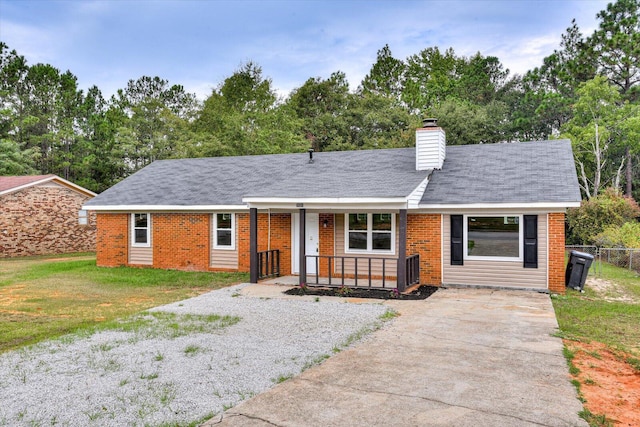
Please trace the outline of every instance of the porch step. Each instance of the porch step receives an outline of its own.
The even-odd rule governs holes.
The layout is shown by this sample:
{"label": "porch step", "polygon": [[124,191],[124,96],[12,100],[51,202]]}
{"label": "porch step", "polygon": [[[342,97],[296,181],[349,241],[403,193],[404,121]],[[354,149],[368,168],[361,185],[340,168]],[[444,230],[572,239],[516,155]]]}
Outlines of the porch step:
{"label": "porch step", "polygon": [[418,289],[421,285],[420,283],[409,286],[405,289],[406,290],[400,293],[402,294],[409,294],[414,291]]}

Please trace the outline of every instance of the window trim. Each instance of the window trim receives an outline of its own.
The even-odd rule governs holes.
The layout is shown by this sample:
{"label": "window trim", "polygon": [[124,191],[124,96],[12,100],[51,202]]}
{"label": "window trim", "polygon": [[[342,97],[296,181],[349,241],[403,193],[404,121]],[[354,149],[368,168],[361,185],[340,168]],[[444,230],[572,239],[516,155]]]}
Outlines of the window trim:
{"label": "window trim", "polygon": [[[463,260],[493,261],[510,262],[518,262],[522,263],[524,255],[523,252],[524,237],[523,214],[508,214],[496,213],[494,214],[465,214],[463,222]],[[492,256],[488,256],[468,255],[468,238],[469,237],[468,224],[470,217],[518,217],[519,234],[518,245],[518,257]]]}
{"label": "window trim", "polygon": [[[151,247],[151,214],[147,212],[135,212],[131,214],[131,247]],[[146,243],[137,243],[135,240],[135,233],[136,229],[146,229]],[[135,227],[135,216],[143,214],[147,216],[147,227]]]}
{"label": "window trim", "polygon": [[[216,212],[212,214],[213,216],[213,245],[214,249],[221,250],[235,250],[236,248],[235,217],[235,213],[225,212]],[[218,230],[231,230],[231,245],[218,245]],[[231,215],[231,228],[218,228],[218,224],[217,217],[220,214],[224,215],[226,214]]]}
{"label": "window trim", "polygon": [[[349,248],[349,214],[366,214],[362,212],[350,212],[344,214],[344,252],[351,254],[374,254],[395,255],[396,251],[396,214],[391,212],[382,212],[366,213],[367,217],[367,228],[366,232],[367,236],[367,250]],[[391,249],[389,250],[373,249],[373,222],[372,215],[374,214],[387,214],[391,215]]]}
{"label": "window trim", "polygon": [[88,225],[88,214],[87,210],[81,209],[78,212],[78,225],[85,226],[83,225]]}

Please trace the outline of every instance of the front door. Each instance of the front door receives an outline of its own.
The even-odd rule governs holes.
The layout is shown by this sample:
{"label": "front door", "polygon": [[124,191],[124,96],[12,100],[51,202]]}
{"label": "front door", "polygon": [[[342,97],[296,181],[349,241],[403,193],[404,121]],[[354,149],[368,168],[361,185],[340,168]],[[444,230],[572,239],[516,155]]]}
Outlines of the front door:
{"label": "front door", "polygon": [[[306,213],[306,229],[305,233],[306,240],[305,244],[306,250],[306,255],[319,255],[319,213]],[[292,256],[293,274],[299,274],[300,270],[299,266],[300,244],[300,237],[299,233],[300,225],[300,216],[298,212],[293,214],[292,228],[293,244]],[[314,258],[307,258],[306,274],[315,275],[316,273],[316,264]]]}

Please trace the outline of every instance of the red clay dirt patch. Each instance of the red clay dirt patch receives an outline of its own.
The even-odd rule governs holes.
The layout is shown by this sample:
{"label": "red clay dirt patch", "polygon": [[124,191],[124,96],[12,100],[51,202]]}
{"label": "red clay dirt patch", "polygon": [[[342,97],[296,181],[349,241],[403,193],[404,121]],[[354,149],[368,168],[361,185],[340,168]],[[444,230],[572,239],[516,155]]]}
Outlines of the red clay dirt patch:
{"label": "red clay dirt patch", "polygon": [[635,357],[624,352],[611,350],[605,345],[597,342],[585,343],[574,341],[564,340],[565,346],[575,354],[573,364],[581,371],[574,377],[581,383],[580,390],[585,400],[584,406],[592,413],[604,415],[617,426],[640,426],[640,372],[628,363],[627,359]]}

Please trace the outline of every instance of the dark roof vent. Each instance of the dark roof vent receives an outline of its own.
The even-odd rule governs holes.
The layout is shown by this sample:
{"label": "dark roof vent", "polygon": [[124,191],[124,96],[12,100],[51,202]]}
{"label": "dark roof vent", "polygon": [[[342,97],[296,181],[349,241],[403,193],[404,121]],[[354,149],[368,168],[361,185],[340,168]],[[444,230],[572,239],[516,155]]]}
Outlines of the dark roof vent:
{"label": "dark roof vent", "polygon": [[313,154],[314,150],[315,149],[312,148],[308,149],[309,155],[309,162],[311,165],[314,161],[313,158]]}
{"label": "dark roof vent", "polygon": [[426,118],[424,119],[423,120],[423,127],[426,128],[438,127],[437,124],[437,120],[439,119],[433,118]]}

